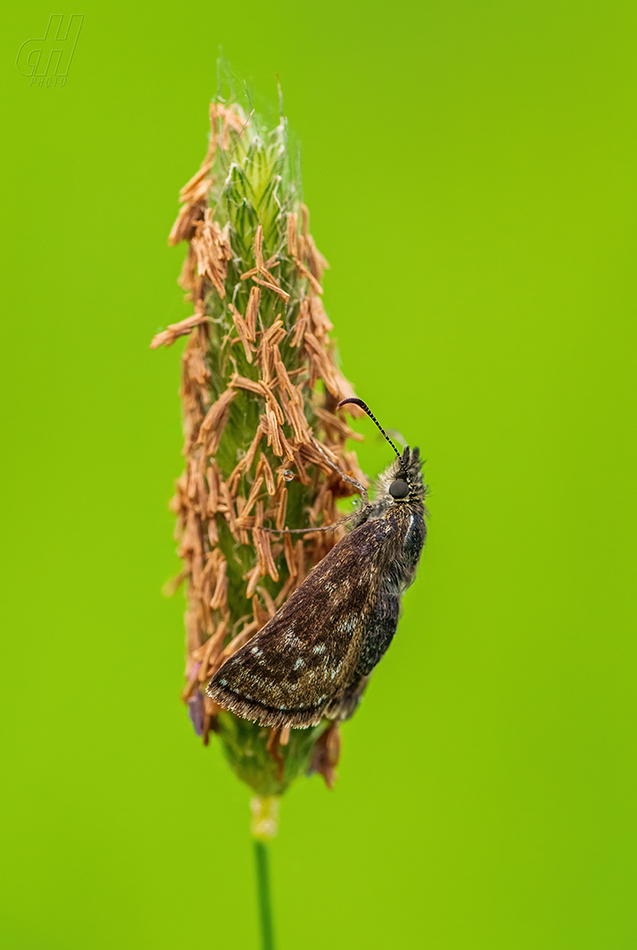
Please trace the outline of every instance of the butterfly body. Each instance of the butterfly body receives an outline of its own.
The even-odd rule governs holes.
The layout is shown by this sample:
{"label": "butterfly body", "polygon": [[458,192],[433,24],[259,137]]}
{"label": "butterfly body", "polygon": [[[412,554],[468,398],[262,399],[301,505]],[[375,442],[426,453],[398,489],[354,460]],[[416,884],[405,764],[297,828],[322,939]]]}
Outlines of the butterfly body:
{"label": "butterfly body", "polygon": [[322,719],[343,720],[352,716],[371,673],[388,648],[398,625],[402,594],[414,578],[426,535],[425,514],[425,494],[418,451],[406,449],[378,480],[375,499],[360,512],[356,525],[319,563],[269,622],[243,647],[225,662],[207,686],[208,696],[239,716],[267,726],[301,728],[318,724]]}

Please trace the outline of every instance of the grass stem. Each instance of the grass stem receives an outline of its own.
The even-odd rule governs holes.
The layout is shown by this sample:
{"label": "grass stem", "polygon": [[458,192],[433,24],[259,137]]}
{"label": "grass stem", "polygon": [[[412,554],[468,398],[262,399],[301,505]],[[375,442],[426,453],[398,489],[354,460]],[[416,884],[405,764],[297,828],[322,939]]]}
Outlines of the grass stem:
{"label": "grass stem", "polygon": [[269,843],[256,837],[254,841],[258,900],[262,950],[274,950],[275,945],[271,895],[269,862],[270,864]]}

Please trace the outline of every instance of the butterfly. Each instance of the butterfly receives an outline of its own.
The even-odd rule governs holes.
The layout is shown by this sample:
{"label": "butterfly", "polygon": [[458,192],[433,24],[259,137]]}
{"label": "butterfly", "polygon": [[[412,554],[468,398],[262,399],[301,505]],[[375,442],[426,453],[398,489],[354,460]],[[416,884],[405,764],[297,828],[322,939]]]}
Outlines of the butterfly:
{"label": "butterfly", "polygon": [[206,693],[220,705],[238,716],[265,726],[303,728],[319,724],[323,718],[339,721],[352,717],[372,672],[388,648],[397,629],[403,591],[413,582],[426,536],[426,494],[418,448],[399,451],[363,401],[353,396],[338,404],[355,403],[371,417],[397,455],[377,481],[372,502],[363,486],[355,482],[365,502],[356,515],[355,527],[330,550],[265,626],[221,666],[207,685]]}

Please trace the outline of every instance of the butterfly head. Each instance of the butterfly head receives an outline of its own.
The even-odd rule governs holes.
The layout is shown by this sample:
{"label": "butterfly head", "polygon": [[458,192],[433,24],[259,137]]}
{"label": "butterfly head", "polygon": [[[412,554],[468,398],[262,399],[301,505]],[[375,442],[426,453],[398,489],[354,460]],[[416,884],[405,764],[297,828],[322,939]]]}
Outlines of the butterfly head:
{"label": "butterfly head", "polygon": [[423,500],[426,492],[421,471],[422,467],[418,448],[410,449],[407,445],[401,453],[397,448],[366,404],[357,397],[351,397],[340,401],[339,407],[349,403],[354,404],[365,411],[381,432],[396,454],[396,458],[390,465],[380,478],[378,486],[380,495],[389,495],[389,503],[402,503]]}
{"label": "butterfly head", "polygon": [[397,503],[412,502],[423,498],[426,490],[423,483],[422,470],[422,463],[420,459],[418,448],[411,449],[407,446],[401,455],[392,462],[381,478],[381,490],[385,490],[389,495],[392,501]]}

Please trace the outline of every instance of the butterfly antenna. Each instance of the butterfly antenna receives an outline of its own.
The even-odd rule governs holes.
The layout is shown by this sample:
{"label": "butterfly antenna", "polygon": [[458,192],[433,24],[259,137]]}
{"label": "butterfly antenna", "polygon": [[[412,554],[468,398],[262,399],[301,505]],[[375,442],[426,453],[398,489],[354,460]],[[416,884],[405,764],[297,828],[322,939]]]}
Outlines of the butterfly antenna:
{"label": "butterfly antenna", "polygon": [[360,408],[370,417],[387,441],[391,446],[399,459],[403,457],[367,405],[359,397],[350,397],[340,401],[338,404],[337,409],[347,404],[352,404],[356,405]]}

